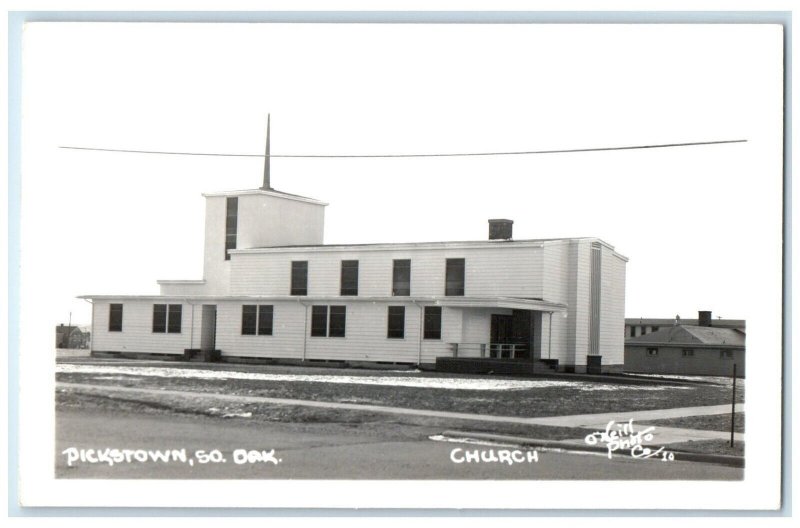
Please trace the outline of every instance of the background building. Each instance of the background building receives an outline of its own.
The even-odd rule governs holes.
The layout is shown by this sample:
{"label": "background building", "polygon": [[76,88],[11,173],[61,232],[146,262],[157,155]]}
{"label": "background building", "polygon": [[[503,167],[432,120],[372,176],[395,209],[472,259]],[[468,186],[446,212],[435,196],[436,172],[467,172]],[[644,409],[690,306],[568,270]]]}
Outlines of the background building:
{"label": "background building", "polygon": [[729,376],[733,374],[733,365],[736,364],[737,376],[744,377],[745,367],[745,340],[744,321],[727,321],[725,327],[717,326],[717,321],[712,321],[710,312],[700,312],[698,320],[700,324],[687,324],[682,320],[673,320],[672,324],[641,336],[625,339],[625,371],[635,373]]}

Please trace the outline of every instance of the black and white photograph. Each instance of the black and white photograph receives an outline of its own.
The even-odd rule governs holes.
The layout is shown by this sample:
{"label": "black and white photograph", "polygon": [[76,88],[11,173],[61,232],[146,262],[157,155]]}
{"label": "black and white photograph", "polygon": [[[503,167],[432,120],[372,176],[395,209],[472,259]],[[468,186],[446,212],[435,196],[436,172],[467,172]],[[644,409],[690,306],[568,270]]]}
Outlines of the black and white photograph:
{"label": "black and white photograph", "polygon": [[779,24],[267,23],[33,22],[24,26],[20,227],[20,423],[21,495],[30,505],[116,506],[770,509],[779,507],[781,436],[784,34]]}

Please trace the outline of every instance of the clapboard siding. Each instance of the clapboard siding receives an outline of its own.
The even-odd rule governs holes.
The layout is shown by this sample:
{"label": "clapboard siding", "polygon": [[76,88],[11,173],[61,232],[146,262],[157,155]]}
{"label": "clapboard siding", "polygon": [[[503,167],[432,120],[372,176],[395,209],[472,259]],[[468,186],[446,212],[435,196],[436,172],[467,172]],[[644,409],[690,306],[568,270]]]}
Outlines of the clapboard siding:
{"label": "clapboard siding", "polygon": [[504,296],[542,298],[542,247],[507,247],[422,249],[416,250],[368,250],[316,251],[312,248],[295,250],[291,252],[244,253],[232,255],[231,290],[232,295],[288,295],[290,290],[291,260],[308,260],[308,296],[335,296],[340,294],[340,272],[342,260],[359,260],[359,296],[391,296],[393,259],[411,259],[411,296],[442,296],[445,289],[445,264],[447,258],[465,258],[465,296]]}
{"label": "clapboard siding", "polygon": [[142,353],[183,354],[184,349],[192,348],[193,341],[199,344],[199,332],[200,310],[195,307],[194,320],[192,320],[192,306],[176,301],[165,300],[158,304],[182,304],[182,324],[181,333],[152,333],[153,309],[153,302],[125,300],[123,304],[123,323],[121,332],[108,332],[110,304],[114,301],[95,301],[93,309],[92,350],[99,351]]}
{"label": "clapboard siding", "polygon": [[602,247],[602,270],[600,326],[600,353],[603,365],[622,365],[624,361],[624,319],[626,262],[608,248]]}

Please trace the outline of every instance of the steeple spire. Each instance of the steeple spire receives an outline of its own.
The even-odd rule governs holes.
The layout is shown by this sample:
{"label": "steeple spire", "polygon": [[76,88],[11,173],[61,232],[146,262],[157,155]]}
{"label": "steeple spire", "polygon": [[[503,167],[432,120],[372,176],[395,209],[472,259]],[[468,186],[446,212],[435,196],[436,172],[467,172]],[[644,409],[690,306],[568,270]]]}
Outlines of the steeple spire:
{"label": "steeple spire", "polygon": [[265,155],[264,164],[264,173],[263,184],[261,188],[263,190],[271,190],[270,177],[270,114],[268,114],[267,132],[266,139]]}

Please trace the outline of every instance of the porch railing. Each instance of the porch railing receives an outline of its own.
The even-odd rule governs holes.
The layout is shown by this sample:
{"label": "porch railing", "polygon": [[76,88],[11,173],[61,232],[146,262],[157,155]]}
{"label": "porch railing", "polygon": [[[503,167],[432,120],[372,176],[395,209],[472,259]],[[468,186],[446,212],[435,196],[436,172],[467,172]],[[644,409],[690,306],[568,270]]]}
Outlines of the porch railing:
{"label": "porch railing", "polygon": [[523,343],[449,343],[452,353],[452,357],[456,358],[460,357],[465,358],[504,358],[513,359],[522,356],[527,350],[527,344]]}

